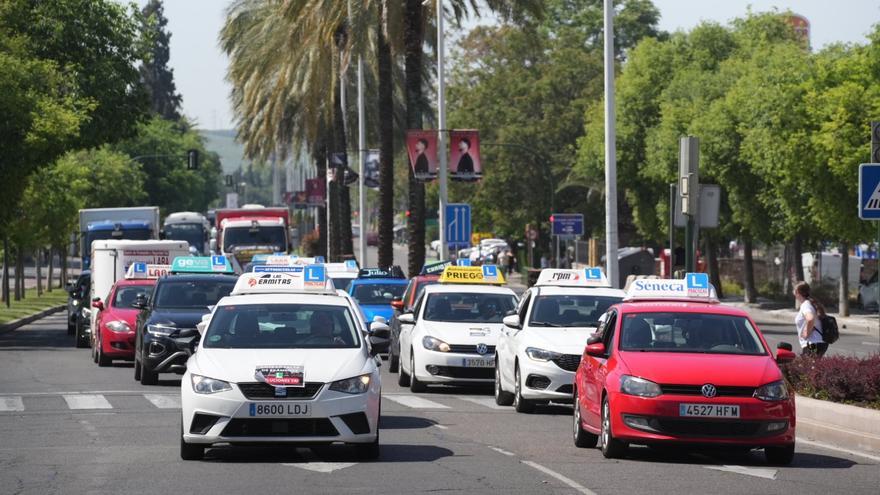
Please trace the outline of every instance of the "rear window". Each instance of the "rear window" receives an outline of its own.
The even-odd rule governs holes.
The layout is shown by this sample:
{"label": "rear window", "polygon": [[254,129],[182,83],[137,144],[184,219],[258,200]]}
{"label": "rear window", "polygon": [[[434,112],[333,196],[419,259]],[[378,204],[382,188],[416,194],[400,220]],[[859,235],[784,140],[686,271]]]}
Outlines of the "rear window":
{"label": "rear window", "polygon": [[152,294],[154,287],[153,285],[136,285],[132,286],[128,286],[118,287],[113,297],[112,306],[118,308],[127,308],[131,309],[131,305],[136,299],[138,294],[145,294],[149,298]]}
{"label": "rear window", "polygon": [[166,279],[159,283],[155,291],[155,307],[159,308],[172,309],[204,308],[215,304],[222,298],[230,294],[235,284],[232,280],[196,280],[186,281]]}
{"label": "rear window", "polygon": [[648,312],[624,314],[619,350],[646,352],[675,352],[720,354],[765,355],[766,351],[756,331],[747,318],[741,316],[695,313]]}

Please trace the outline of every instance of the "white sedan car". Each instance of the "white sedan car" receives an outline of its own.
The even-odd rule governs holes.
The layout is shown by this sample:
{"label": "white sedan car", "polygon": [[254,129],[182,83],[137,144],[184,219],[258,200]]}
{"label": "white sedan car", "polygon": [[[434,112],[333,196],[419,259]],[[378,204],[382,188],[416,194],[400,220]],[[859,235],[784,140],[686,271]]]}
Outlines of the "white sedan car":
{"label": "white sedan car", "polygon": [[[274,273],[248,273],[241,276],[232,294],[219,301],[213,312],[199,326],[202,338],[197,351],[188,361],[181,388],[182,421],[181,454],[182,459],[200,459],[211,444],[294,443],[320,444],[339,443],[353,444],[362,458],[373,458],[379,455],[379,417],[381,384],[375,353],[387,344],[387,326],[374,324],[370,336],[349,299],[314,281],[324,277],[323,268],[312,273],[309,265],[304,274]],[[303,288],[304,277],[313,288]]]}
{"label": "white sedan car", "polygon": [[593,270],[594,278],[587,278],[588,270],[544,269],[535,286],[523,294],[515,315],[504,317],[504,327],[498,342],[495,364],[495,398],[498,405],[513,405],[518,412],[532,412],[536,404],[571,401],[574,376],[589,337],[596,329],[599,319],[610,306],[622,300],[624,291],[610,288],[602,272]]}
{"label": "white sedan car", "polygon": [[404,324],[400,336],[400,366],[399,385],[409,387],[414,392],[423,392],[428,384],[460,382],[473,383],[492,383],[495,349],[501,330],[503,316],[515,307],[517,297],[509,288],[486,285],[441,284],[426,286],[412,312],[399,315],[399,321]]}

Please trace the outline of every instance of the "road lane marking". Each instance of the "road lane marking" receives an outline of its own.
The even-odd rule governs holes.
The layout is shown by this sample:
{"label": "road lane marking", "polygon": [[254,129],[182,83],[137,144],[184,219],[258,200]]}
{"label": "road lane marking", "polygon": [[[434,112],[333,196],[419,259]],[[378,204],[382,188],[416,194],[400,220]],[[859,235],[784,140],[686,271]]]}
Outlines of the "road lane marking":
{"label": "road lane marking", "polygon": [[875,461],[880,463],[880,456],[872,455],[864,452],[843,448],[825,443],[806,439],[801,437],[797,437],[797,444],[804,444],[824,449],[846,453],[852,455],[861,457]]}
{"label": "road lane marking", "polygon": [[596,495],[594,492],[579,484],[573,480],[563,475],[541,465],[531,461],[523,460],[521,462],[558,480],[578,492],[585,495]]}
{"label": "road lane marking", "polygon": [[862,342],[863,345],[880,346],[880,342]]}
{"label": "road lane marking", "polygon": [[387,394],[382,396],[405,407],[416,409],[449,409],[449,406],[415,396],[411,395],[391,395]]}
{"label": "road lane marking", "polygon": [[513,453],[497,447],[492,446],[488,446],[489,449],[507,456],[515,456],[515,454]]}
{"label": "road lane marking", "polygon": [[749,467],[734,465],[723,465],[719,466],[702,466],[707,469],[728,472],[752,476],[766,479],[775,480],[778,472],[776,469],[765,468]]}
{"label": "road lane marking", "polygon": [[0,412],[5,412],[24,411],[24,406],[23,401],[21,396],[13,396],[9,397],[0,397]]}
{"label": "road lane marking", "polygon": [[103,395],[95,394],[79,394],[75,395],[64,395],[62,396],[70,409],[78,410],[81,409],[112,409],[112,406]]}
{"label": "road lane marking", "polygon": [[447,430],[448,428],[449,427],[444,425],[438,424],[434,424],[433,426],[440,429]]}
{"label": "road lane marking", "polygon": [[302,463],[282,463],[283,466],[293,467],[321,473],[329,473],[356,465],[358,463],[336,462],[304,462]]}
{"label": "road lane marking", "polygon": [[161,394],[143,394],[144,397],[156,407],[162,409],[181,409],[181,400],[179,395]]}
{"label": "road lane marking", "polygon": [[503,406],[500,406],[496,403],[494,398],[486,397],[458,397],[458,399],[466,401],[480,405],[491,409],[512,411],[512,408]]}

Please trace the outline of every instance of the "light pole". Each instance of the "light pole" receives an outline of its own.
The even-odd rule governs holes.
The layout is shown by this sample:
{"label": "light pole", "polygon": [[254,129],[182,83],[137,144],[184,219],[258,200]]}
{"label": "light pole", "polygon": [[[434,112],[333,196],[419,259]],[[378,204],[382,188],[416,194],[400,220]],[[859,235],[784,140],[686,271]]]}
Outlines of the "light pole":
{"label": "light pole", "polygon": [[366,169],[365,171],[366,158],[365,154],[366,142],[364,111],[364,95],[363,56],[359,54],[357,68],[357,109],[358,113],[359,161],[360,165],[359,170],[359,220],[359,259],[362,267],[367,265],[366,253],[367,251],[366,234],[366,223],[365,219],[366,213],[365,182]]}
{"label": "light pole", "polygon": [[448,201],[447,181],[448,169],[446,150],[446,125],[444,59],[445,55],[444,36],[444,24],[442,0],[436,0],[437,48],[438,110],[438,145],[439,167],[439,225],[440,259],[448,259],[447,229],[446,208]]}
{"label": "light pole", "polygon": [[605,197],[606,219],[606,274],[613,287],[619,288],[618,265],[618,237],[616,171],[616,153],[614,87],[614,44],[613,17],[614,13],[612,0],[604,0],[604,79],[605,101]]}

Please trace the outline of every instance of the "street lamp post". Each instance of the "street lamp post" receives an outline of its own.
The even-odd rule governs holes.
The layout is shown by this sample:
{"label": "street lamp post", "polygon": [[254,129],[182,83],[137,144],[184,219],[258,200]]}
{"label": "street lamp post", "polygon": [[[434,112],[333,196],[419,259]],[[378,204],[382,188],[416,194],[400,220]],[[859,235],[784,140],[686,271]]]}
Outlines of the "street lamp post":
{"label": "street lamp post", "polygon": [[439,167],[438,173],[439,185],[439,223],[440,259],[448,259],[446,206],[448,202],[447,179],[448,166],[446,152],[446,133],[445,82],[444,65],[445,61],[444,30],[444,24],[442,0],[436,0],[437,45],[438,113],[438,145]]}
{"label": "street lamp post", "polygon": [[604,79],[605,101],[605,177],[606,239],[606,274],[613,287],[619,287],[618,266],[618,243],[616,169],[616,153],[614,87],[614,42],[613,21],[614,9],[612,0],[604,0]]}

